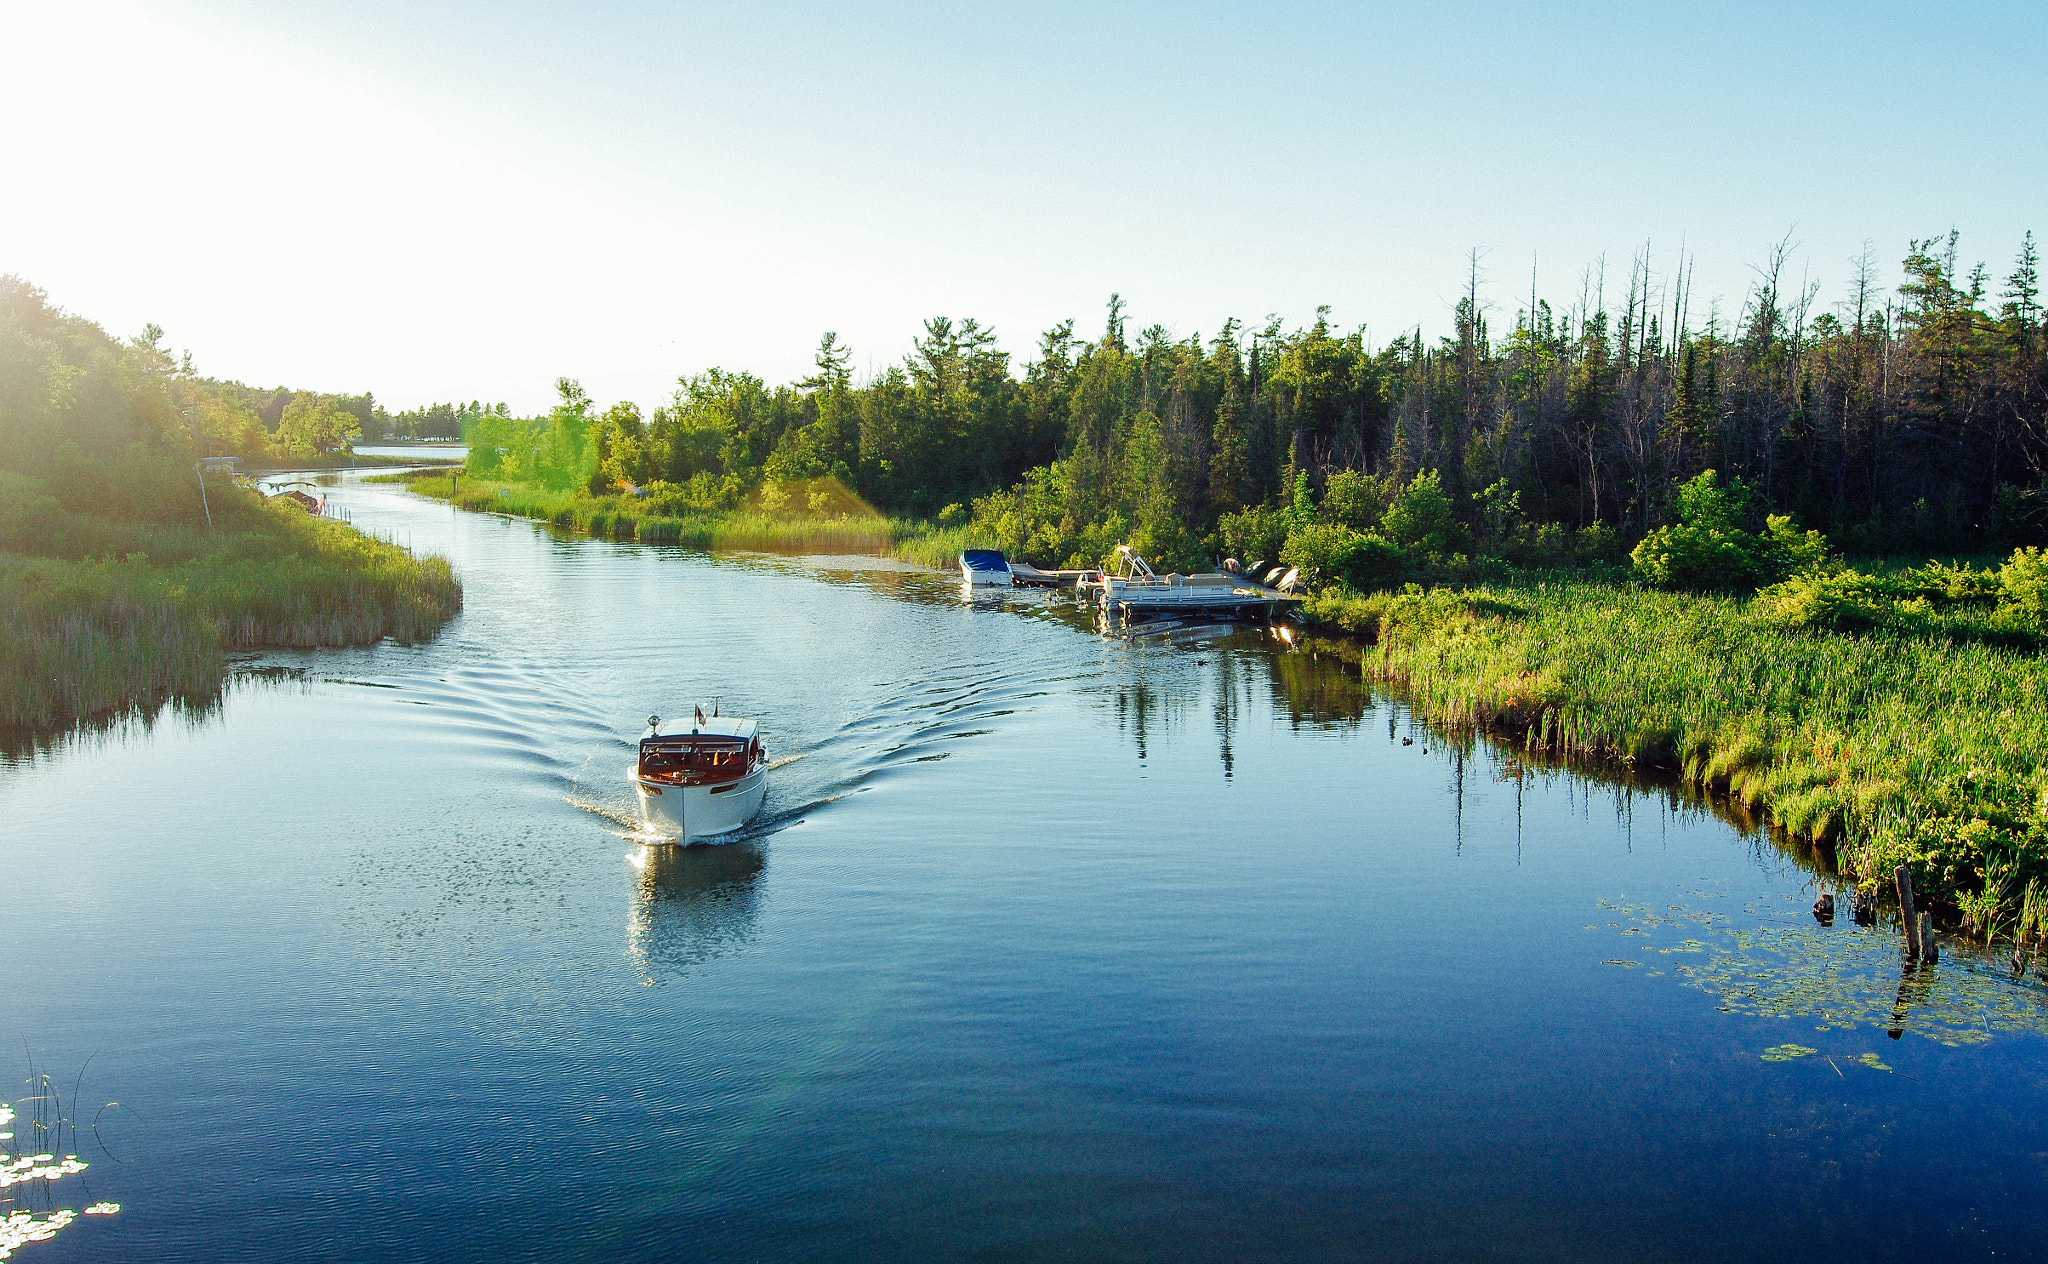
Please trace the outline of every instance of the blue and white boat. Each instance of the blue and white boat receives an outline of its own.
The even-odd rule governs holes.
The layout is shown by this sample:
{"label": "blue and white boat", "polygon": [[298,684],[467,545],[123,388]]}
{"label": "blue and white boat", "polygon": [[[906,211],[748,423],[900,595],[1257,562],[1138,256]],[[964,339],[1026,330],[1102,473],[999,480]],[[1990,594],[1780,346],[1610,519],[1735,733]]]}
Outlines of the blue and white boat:
{"label": "blue and white boat", "polygon": [[965,582],[973,586],[991,585],[1008,587],[1016,581],[1009,563],[1001,551],[969,548],[960,554],[960,566]]}

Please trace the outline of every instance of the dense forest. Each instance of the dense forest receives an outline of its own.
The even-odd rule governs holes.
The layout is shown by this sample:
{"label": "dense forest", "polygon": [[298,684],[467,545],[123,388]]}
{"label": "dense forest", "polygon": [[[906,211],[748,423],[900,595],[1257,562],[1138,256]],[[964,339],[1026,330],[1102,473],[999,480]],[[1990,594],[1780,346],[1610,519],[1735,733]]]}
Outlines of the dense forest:
{"label": "dense forest", "polygon": [[1713,469],[1752,529],[1781,514],[1853,551],[1964,551],[2037,540],[2048,534],[2048,361],[2032,234],[2000,285],[1981,264],[1963,271],[1955,234],[1909,243],[1900,284],[1887,286],[1870,251],[1854,262],[1846,297],[1824,309],[1816,287],[1791,287],[1786,244],[1769,249],[1736,316],[1695,310],[1689,258],[1662,274],[1643,251],[1618,286],[1591,269],[1568,305],[1528,296],[1497,333],[1475,261],[1448,337],[1410,331],[1381,346],[1330,324],[1325,308],[1307,328],[1226,326],[1208,338],[1130,329],[1115,295],[1099,338],[1077,339],[1071,320],[1043,333],[1022,372],[975,319],[932,318],[904,361],[856,384],[847,347],[825,334],[811,376],[784,386],[716,368],[689,378],[649,417],[629,402],[601,410],[570,381],[549,417],[517,420],[498,411],[466,419],[472,472],[598,492],[627,484],[675,509],[712,509],[806,494],[822,507],[843,487],[882,509],[979,525],[996,542],[1040,562],[1091,563],[1120,538],[1173,563],[1231,552],[1267,553],[1307,516],[1370,530],[1420,474],[1448,511],[1446,547],[1564,557],[1619,554],[1676,513],[1679,486]]}

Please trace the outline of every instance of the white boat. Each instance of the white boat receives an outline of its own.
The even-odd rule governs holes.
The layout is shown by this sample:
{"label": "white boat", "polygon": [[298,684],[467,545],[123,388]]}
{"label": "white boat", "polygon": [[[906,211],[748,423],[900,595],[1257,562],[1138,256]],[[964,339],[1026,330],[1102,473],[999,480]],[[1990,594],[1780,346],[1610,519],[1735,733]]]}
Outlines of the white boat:
{"label": "white boat", "polygon": [[1015,582],[1009,562],[999,550],[967,549],[960,554],[959,563],[965,582],[970,585],[985,585],[1010,586]]}
{"label": "white boat", "polygon": [[650,717],[650,733],[639,742],[639,759],[629,772],[638,800],[641,818],[649,830],[685,843],[726,834],[741,828],[760,808],[765,792],[766,757],[753,719],[706,717],[699,706],[689,726],[677,724],[664,733],[659,716]]}
{"label": "white boat", "polygon": [[1134,616],[1183,611],[1217,614],[1239,614],[1270,611],[1276,605],[1300,599],[1290,592],[1298,576],[1290,568],[1267,584],[1241,574],[1223,573],[1157,575],[1149,564],[1128,545],[1117,546],[1115,566],[1094,579],[1082,580],[1080,587],[1094,590],[1105,609]]}

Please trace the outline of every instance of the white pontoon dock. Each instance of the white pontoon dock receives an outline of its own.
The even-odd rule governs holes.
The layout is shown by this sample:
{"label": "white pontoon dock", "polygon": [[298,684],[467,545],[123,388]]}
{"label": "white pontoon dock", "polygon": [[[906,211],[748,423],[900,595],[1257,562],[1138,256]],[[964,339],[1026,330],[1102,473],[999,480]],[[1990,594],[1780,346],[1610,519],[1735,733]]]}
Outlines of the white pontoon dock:
{"label": "white pontoon dock", "polygon": [[1289,569],[1273,585],[1257,582],[1247,576],[1227,573],[1157,575],[1147,562],[1127,545],[1118,545],[1114,570],[1080,581],[1081,589],[1094,591],[1105,611],[1134,616],[1186,611],[1233,615],[1268,614],[1276,607],[1302,599],[1291,591],[1298,577]]}

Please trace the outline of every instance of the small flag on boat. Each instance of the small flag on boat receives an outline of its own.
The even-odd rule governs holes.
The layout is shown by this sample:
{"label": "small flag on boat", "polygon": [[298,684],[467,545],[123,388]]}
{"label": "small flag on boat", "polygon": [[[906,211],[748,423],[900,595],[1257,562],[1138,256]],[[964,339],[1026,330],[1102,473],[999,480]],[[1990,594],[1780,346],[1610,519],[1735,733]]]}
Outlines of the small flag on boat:
{"label": "small flag on boat", "polygon": [[705,717],[700,704],[695,706],[695,721],[697,726],[701,727],[705,722]]}

